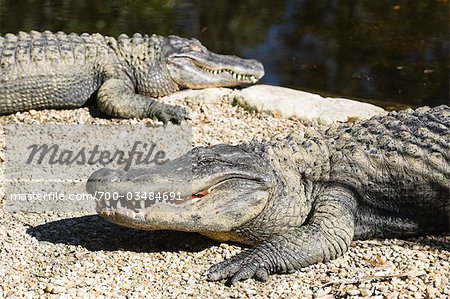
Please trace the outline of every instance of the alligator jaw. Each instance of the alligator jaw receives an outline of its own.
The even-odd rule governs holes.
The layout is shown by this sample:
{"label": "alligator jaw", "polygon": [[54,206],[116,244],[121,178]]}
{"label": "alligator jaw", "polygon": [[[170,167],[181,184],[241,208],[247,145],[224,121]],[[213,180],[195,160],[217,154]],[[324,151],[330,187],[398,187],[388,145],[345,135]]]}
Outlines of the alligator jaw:
{"label": "alligator jaw", "polygon": [[257,82],[264,74],[264,69],[261,63],[255,60],[249,59],[243,59],[235,56],[215,54],[205,49],[200,52],[191,52],[176,54],[172,54],[168,59],[167,66],[169,70],[171,77],[180,87],[185,88],[197,89],[213,87],[229,87],[252,84]]}
{"label": "alligator jaw", "polygon": [[180,200],[171,201],[127,200],[126,195],[119,190],[118,194],[125,196],[117,200],[113,199],[108,200],[102,199],[97,200],[97,211],[99,215],[114,223],[134,228],[146,230],[171,230],[195,232],[229,232],[256,216],[266,204],[268,193],[260,190],[261,184],[243,179],[234,179],[226,181],[218,186],[208,194],[204,191]]}
{"label": "alligator jaw", "polygon": [[[270,194],[270,186],[264,178],[266,170],[265,166],[258,165],[257,161],[249,166],[242,163],[250,158],[247,153],[228,157],[225,153],[215,166],[205,168],[198,164],[191,164],[192,155],[208,158],[208,153],[197,150],[165,164],[146,169],[116,170],[102,169],[92,174],[87,183],[87,191],[96,196],[98,214],[114,223],[134,228],[149,230],[173,230],[206,233],[215,232],[228,233],[228,239],[239,240],[231,237],[229,233],[238,227],[254,218],[264,209]],[[113,199],[98,198],[101,193],[115,194],[117,198]],[[147,199],[136,199],[135,193],[147,193]],[[157,194],[161,196],[158,200],[149,200],[148,193]],[[176,197],[163,199],[163,193],[169,194],[174,191]],[[223,234],[215,234],[215,238],[223,238]],[[186,171],[173,171],[182,169]]]}

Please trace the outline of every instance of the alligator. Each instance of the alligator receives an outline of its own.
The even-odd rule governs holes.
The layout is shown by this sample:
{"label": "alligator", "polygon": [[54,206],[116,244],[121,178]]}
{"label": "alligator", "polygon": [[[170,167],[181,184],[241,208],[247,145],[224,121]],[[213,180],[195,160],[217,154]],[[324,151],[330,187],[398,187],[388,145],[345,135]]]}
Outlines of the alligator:
{"label": "alligator", "polygon": [[184,188],[179,199],[167,200],[118,199],[109,201],[97,197],[97,213],[115,224],[145,230],[171,230],[197,232],[217,240],[240,242],[251,246],[248,250],[212,266],[204,276],[211,281],[226,279],[232,284],[252,277],[264,281],[273,273],[289,273],[312,264],[337,258],[347,251],[352,240],[374,238],[402,238],[430,234],[448,233],[450,217],[450,109],[447,105],[434,108],[422,107],[417,109],[395,112],[351,124],[343,123],[322,130],[306,129],[303,133],[291,134],[284,138],[276,137],[268,141],[254,141],[238,145],[221,144],[208,147],[196,147],[186,154],[161,165],[144,169],[116,170],[103,168],[93,173],[86,184],[87,191],[94,195],[99,191],[117,192],[120,196],[132,191],[167,192],[170,186],[177,186],[178,182],[188,182],[189,188]]}
{"label": "alligator", "polygon": [[168,95],[184,88],[197,89],[212,87],[231,87],[255,83],[265,74],[261,62],[229,55],[222,55],[211,52],[196,39],[189,39],[173,36],[164,37],[156,35],[149,36],[136,33],[131,38],[124,34],[120,35],[117,39],[99,34],[76,34],[31,31],[30,33],[7,34],[0,39],[0,116],[21,111],[60,108],[77,108],[83,106],[96,92],[96,100],[100,111],[109,116],[121,118],[156,118],[164,122],[172,121],[178,123],[188,117],[187,109],[158,102],[155,98]]}

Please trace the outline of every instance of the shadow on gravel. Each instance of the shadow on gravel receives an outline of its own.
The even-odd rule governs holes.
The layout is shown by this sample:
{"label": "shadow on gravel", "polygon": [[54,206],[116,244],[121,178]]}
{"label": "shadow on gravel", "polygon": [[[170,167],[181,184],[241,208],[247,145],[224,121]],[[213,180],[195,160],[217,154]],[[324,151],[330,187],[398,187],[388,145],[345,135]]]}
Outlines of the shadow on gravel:
{"label": "shadow on gravel", "polygon": [[416,239],[416,243],[417,242],[425,246],[428,246],[435,249],[440,250],[450,251],[450,233],[449,235],[433,236],[426,236]]}
{"label": "shadow on gravel", "polygon": [[83,107],[87,107],[89,112],[90,116],[94,118],[101,118],[110,119],[111,117],[100,111],[98,107],[96,101],[97,95],[95,92],[95,97],[91,97],[83,106]]}
{"label": "shadow on gravel", "polygon": [[27,233],[40,241],[45,241],[53,243],[59,243],[82,246],[91,251],[100,251],[98,250],[111,251],[122,250],[140,252],[158,252],[162,251],[177,252],[182,251],[197,252],[218,244],[218,243],[204,236],[194,233],[188,233],[169,231],[142,231],[119,226],[113,224],[96,215],[64,219],[28,228]]}
{"label": "shadow on gravel", "polygon": [[[47,242],[81,246],[91,251],[111,251],[122,250],[138,252],[158,252],[162,251],[177,252],[181,251],[198,252],[220,243],[199,234],[171,231],[142,231],[115,225],[96,215],[86,216],[63,219],[28,228],[27,233],[38,240]],[[408,241],[430,246],[435,249],[450,251],[450,235],[445,235],[441,236],[427,236],[410,239]]]}
{"label": "shadow on gravel", "polygon": [[96,118],[111,119],[111,116],[104,114],[106,113],[101,112],[99,108],[98,109],[97,98],[97,90],[84,104],[82,107],[87,107],[88,109],[88,111],[91,117]]}

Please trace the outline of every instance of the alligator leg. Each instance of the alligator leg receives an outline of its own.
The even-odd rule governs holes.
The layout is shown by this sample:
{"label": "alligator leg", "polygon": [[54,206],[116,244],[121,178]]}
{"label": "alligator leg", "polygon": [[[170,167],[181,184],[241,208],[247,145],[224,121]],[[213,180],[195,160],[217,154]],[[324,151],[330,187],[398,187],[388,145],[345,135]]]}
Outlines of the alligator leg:
{"label": "alligator leg", "polygon": [[275,236],[257,246],[227,260],[212,266],[207,273],[207,279],[212,281],[230,278],[230,284],[253,277],[259,280],[265,281],[271,273],[290,273],[296,270],[318,262],[328,261],[344,254],[347,250],[353,238],[355,223],[354,212],[356,208],[356,200],[353,193],[341,187],[328,187],[317,197],[309,219],[305,225],[282,235]]}
{"label": "alligator leg", "polygon": [[188,113],[185,108],[166,104],[157,101],[157,100],[141,95],[135,93],[134,86],[126,80],[112,78],[106,80],[99,89],[97,99],[99,109],[106,114],[113,117],[126,118],[142,118],[146,117],[159,119],[165,123],[171,121],[178,123],[188,118]]}

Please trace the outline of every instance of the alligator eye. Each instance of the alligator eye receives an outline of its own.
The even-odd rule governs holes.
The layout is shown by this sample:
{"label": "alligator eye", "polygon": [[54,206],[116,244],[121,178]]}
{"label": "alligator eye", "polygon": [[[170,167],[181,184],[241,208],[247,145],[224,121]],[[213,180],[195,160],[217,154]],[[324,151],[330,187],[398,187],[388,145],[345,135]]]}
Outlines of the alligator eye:
{"label": "alligator eye", "polygon": [[192,195],[192,199],[197,198],[201,198],[209,194],[211,192],[208,190],[204,190],[206,191],[202,191]]}

